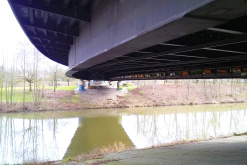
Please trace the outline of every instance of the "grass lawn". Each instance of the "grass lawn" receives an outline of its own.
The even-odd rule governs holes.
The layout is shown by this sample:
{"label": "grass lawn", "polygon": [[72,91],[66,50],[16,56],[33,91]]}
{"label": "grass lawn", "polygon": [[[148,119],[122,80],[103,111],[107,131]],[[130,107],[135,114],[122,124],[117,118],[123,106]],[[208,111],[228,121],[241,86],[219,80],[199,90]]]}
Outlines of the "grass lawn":
{"label": "grass lawn", "polygon": [[[13,102],[23,102],[23,89],[15,89],[14,91],[13,98]],[[34,101],[33,94],[32,92],[26,91],[25,98],[25,102],[32,102]],[[7,102],[6,96],[6,94],[4,90],[3,92],[2,101],[5,102]],[[10,100],[10,95],[9,97],[8,95],[7,98],[9,98],[8,100]]]}
{"label": "grass lawn", "polygon": [[[23,102],[23,87],[15,87],[14,90],[13,98],[13,102]],[[30,92],[28,87],[26,87],[25,103],[26,102],[33,102],[34,100],[34,98],[33,91]],[[78,87],[76,86],[60,86],[55,89],[60,90],[62,90],[71,91]],[[2,101],[5,102],[7,102],[5,89],[3,89]],[[53,87],[45,87],[45,89],[53,90]],[[10,100],[10,96],[7,96],[8,100]],[[1,100],[1,95],[0,98]],[[10,94],[10,91],[9,92]]]}
{"label": "grass lawn", "polygon": [[[67,90],[71,91],[79,87],[77,86],[59,86],[55,89],[60,90]],[[51,86],[47,87],[45,87],[45,89],[49,89],[53,90],[55,88]]]}
{"label": "grass lawn", "polygon": [[126,88],[130,91],[137,88],[137,86],[126,86],[128,87],[124,87]]}

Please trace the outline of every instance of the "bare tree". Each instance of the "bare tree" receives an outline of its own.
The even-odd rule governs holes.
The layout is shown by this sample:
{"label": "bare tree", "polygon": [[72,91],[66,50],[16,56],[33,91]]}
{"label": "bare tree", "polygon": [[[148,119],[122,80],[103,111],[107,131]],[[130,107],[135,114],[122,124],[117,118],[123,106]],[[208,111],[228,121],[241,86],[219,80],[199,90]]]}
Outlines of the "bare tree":
{"label": "bare tree", "polygon": [[66,69],[60,68],[58,68],[57,73],[57,78],[61,78],[60,79],[67,82],[67,86],[70,86],[70,82],[73,80],[71,78],[66,76],[65,73],[66,73]]}
{"label": "bare tree", "polygon": [[189,99],[190,95],[190,80],[191,79],[187,80],[187,89],[188,93],[187,94]]}
{"label": "bare tree", "polygon": [[40,72],[42,79],[42,92],[41,97],[44,97],[44,94],[45,82],[47,75],[47,66],[42,66],[42,70],[41,68]]}
{"label": "bare tree", "polygon": [[0,68],[0,92],[1,102],[1,106],[2,108],[3,96],[3,81],[4,73],[4,69],[3,64]]}
{"label": "bare tree", "polygon": [[39,63],[41,59],[41,57],[39,53],[36,49],[33,49],[33,72],[34,78],[33,76],[34,90],[34,100],[36,105],[40,100],[40,91],[39,93],[40,89],[40,80],[39,71],[38,69]]}
{"label": "bare tree", "polygon": [[26,56],[27,57],[29,53],[29,44],[26,42],[21,42],[17,45],[19,46],[18,56],[18,60],[19,58],[21,62],[20,65],[20,71],[21,73],[20,78],[22,79],[23,83],[23,109],[25,109],[26,95],[26,84],[27,78],[26,80],[26,75],[28,75],[26,70],[27,66],[27,60]]}
{"label": "bare tree", "polygon": [[16,80],[15,82],[15,77],[17,77],[16,74],[16,60],[12,60],[10,67],[9,75],[10,79],[9,83],[10,87],[10,103],[12,106],[14,99],[14,88],[15,84]]}
{"label": "bare tree", "polygon": [[57,63],[50,66],[50,70],[52,78],[54,92],[56,92],[57,82],[58,68],[58,64]]}
{"label": "bare tree", "polygon": [[67,77],[66,76],[67,85],[70,86],[70,84],[71,78]]}

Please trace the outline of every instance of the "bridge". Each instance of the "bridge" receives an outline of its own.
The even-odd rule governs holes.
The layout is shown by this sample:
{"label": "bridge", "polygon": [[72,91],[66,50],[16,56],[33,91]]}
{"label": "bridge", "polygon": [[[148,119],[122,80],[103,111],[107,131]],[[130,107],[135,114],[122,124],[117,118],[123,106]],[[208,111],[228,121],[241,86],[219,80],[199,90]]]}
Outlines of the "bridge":
{"label": "bridge", "polygon": [[155,79],[220,78],[247,78],[247,0],[143,0],[97,0],[8,0],[13,12],[24,32],[35,47],[43,54],[49,58],[61,64],[69,66],[66,76],[87,80],[120,80],[131,79],[135,80],[150,79]]}

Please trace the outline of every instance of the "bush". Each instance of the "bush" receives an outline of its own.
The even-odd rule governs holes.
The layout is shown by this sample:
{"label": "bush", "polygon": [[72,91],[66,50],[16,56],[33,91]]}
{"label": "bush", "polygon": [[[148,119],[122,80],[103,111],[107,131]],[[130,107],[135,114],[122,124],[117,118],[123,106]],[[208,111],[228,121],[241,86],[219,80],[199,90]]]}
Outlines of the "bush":
{"label": "bush", "polygon": [[144,94],[144,91],[139,91],[139,94]]}
{"label": "bush", "polygon": [[124,84],[125,87],[133,86],[133,83],[127,83],[129,84]]}

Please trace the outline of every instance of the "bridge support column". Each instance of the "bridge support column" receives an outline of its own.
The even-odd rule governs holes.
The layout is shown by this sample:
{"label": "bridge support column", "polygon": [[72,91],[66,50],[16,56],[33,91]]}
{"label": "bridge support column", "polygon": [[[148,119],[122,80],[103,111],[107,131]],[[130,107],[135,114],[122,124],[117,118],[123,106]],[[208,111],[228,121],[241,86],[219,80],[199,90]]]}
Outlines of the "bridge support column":
{"label": "bridge support column", "polygon": [[83,80],[83,84],[82,84],[84,87],[85,89],[87,86],[87,81],[85,80]]}
{"label": "bridge support column", "polygon": [[88,80],[88,89],[95,89],[97,87],[95,86],[94,85],[94,80]]}
{"label": "bridge support column", "polygon": [[91,84],[91,80],[88,80],[88,89],[90,89]]}
{"label": "bridge support column", "polygon": [[118,81],[117,84],[117,88],[118,90],[122,90],[122,81]]}

